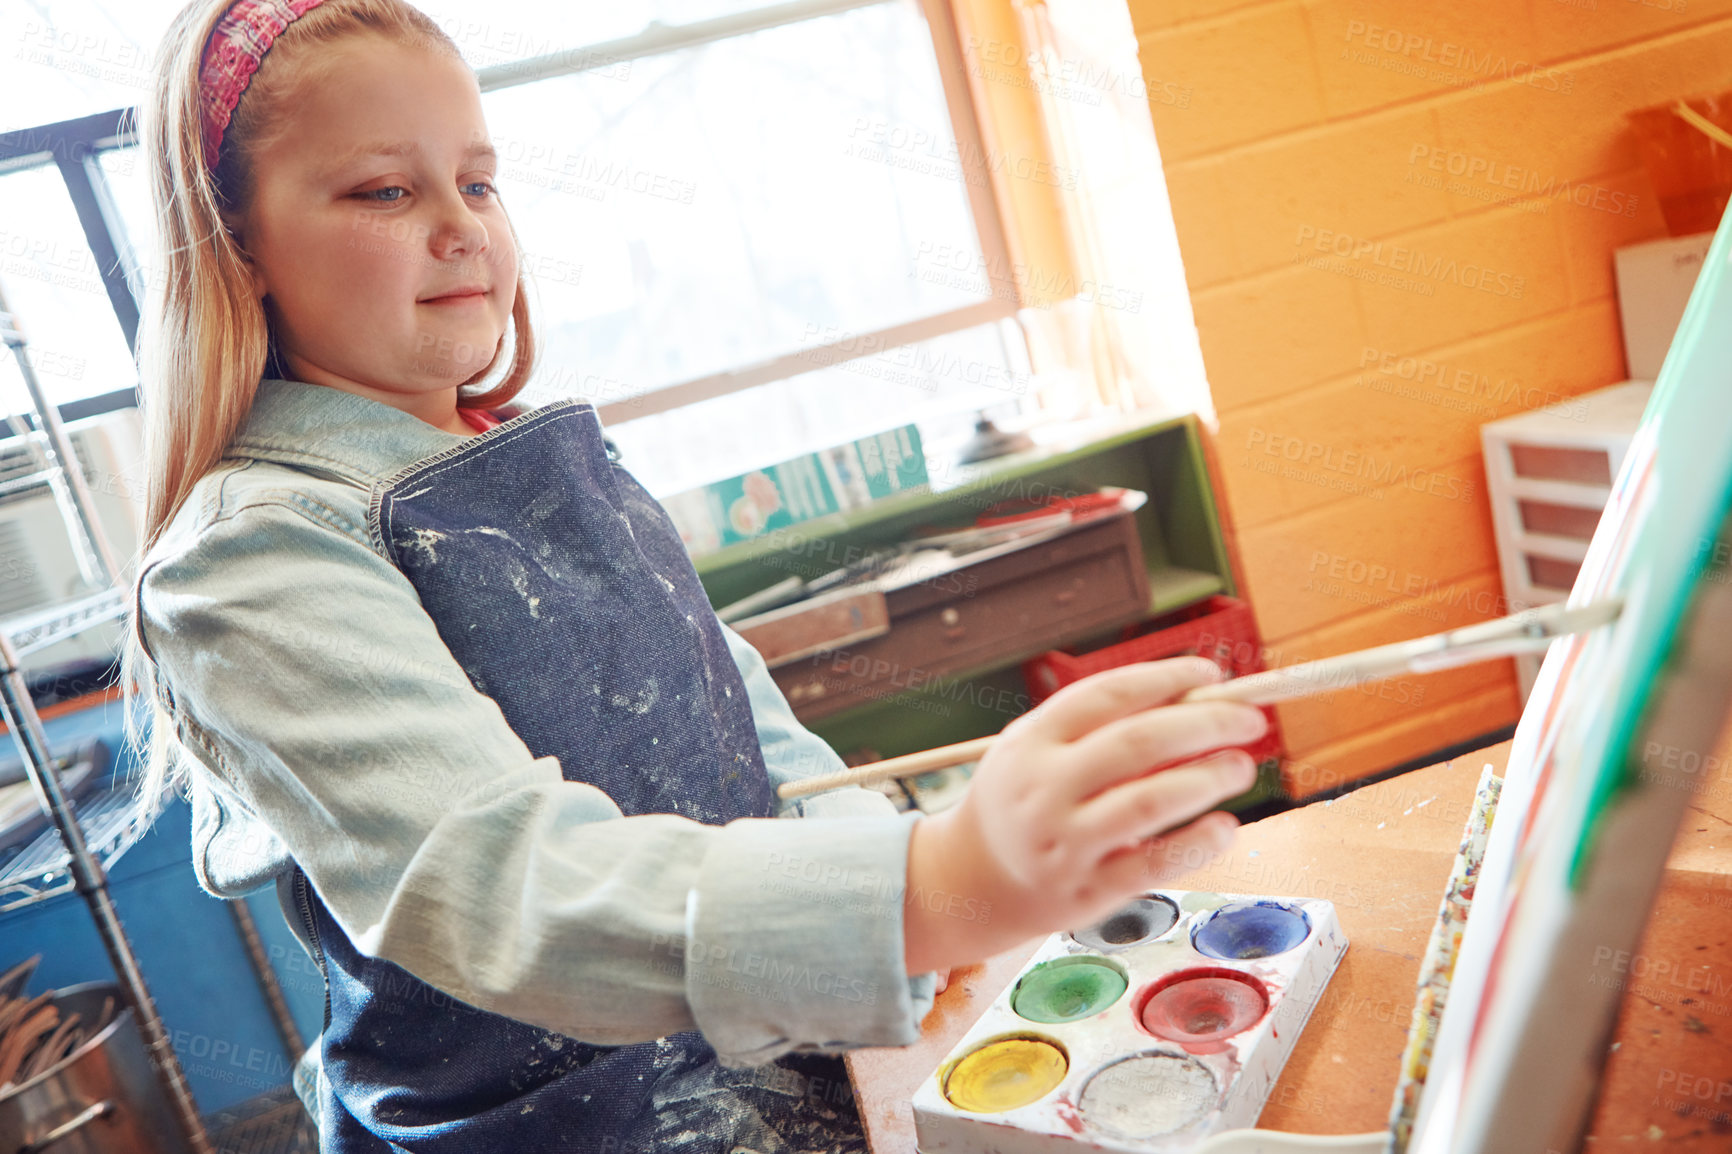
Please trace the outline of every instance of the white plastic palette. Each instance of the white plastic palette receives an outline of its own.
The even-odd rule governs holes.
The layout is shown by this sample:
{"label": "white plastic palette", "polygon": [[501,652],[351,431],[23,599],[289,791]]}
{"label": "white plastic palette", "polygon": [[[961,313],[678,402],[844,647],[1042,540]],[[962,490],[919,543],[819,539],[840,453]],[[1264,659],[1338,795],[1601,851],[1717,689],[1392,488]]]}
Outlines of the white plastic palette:
{"label": "white plastic palette", "polygon": [[1252,1125],[1348,944],[1329,901],[1162,890],[1151,891],[1094,927],[1051,936],[916,1093],[913,1103],[919,1149],[930,1154],[1077,1154],[1079,1146],[1138,1154],[1189,1150],[1216,1132]]}

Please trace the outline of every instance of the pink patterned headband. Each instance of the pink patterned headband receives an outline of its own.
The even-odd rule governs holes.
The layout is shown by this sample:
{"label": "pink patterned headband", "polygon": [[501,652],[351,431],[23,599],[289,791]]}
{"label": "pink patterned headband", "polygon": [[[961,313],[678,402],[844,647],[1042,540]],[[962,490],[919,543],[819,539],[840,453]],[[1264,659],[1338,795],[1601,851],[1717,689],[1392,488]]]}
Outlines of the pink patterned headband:
{"label": "pink patterned headband", "polygon": [[205,154],[208,165],[214,172],[222,140],[234,109],[275,39],[292,23],[324,0],[236,0],[214,27],[203,50],[200,71],[200,96]]}

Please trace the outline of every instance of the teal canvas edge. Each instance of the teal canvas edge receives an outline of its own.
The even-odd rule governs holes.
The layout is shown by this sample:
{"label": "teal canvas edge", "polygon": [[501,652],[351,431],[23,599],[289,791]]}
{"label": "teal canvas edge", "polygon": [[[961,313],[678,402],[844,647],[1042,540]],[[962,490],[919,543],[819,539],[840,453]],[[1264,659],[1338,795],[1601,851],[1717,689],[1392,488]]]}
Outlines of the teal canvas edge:
{"label": "teal canvas edge", "polygon": [[[1571,890],[1580,889],[1608,813],[1640,778],[1640,736],[1654,701],[1654,688],[1675,647],[1704,566],[1704,543],[1711,544],[1732,510],[1732,354],[1732,212],[1724,215],[1663,365],[1617,487],[1637,482],[1635,471],[1651,460],[1656,486],[1653,509],[1628,511],[1638,519],[1618,571],[1608,576],[1621,590],[1633,572],[1651,582],[1641,604],[1625,603],[1625,627],[1638,631],[1631,651],[1636,663],[1616,683],[1583,744],[1584,754],[1585,803],[1567,876]],[[1603,741],[1590,739],[1603,726]]]}

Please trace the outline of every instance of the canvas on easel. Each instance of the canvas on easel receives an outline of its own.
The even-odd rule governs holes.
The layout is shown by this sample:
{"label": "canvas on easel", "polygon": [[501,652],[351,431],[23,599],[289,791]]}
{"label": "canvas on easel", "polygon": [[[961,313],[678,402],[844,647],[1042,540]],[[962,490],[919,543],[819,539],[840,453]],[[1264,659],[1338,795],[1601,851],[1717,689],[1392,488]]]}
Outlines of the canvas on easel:
{"label": "canvas on easel", "polygon": [[1636,949],[1694,781],[1661,768],[1691,754],[1700,762],[1714,752],[1732,700],[1732,576],[1726,565],[1732,481],[1732,227],[1723,221],[1570,598],[1575,605],[1621,595],[1625,610],[1615,624],[1554,643],[1515,736],[1499,806],[1408,1149],[1415,1154],[1576,1149],[1582,1136],[1620,1000],[1620,983],[1605,980],[1606,958]]}
{"label": "canvas on easel", "polygon": [[1562,1154],[1579,1148],[1620,1004],[1621,983],[1605,980],[1606,960],[1636,950],[1695,781],[1664,767],[1710,762],[1732,704],[1732,343],[1732,218],[1723,220],[1568,602],[1575,606],[1621,597],[1624,609],[1616,622],[1553,643],[1517,730],[1409,1135],[1293,1136],[1245,1130],[1216,1136],[1199,1153],[1389,1150],[1409,1154]]}

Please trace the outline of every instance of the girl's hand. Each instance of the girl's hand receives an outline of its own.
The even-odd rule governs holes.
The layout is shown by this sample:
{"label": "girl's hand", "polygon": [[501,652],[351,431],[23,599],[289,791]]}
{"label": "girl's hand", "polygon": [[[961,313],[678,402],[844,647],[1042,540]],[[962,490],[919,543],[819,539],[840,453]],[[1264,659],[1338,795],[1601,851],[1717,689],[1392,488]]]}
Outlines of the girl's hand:
{"label": "girl's hand", "polygon": [[978,961],[1028,938],[1101,920],[1135,895],[1224,852],[1238,823],[1231,815],[1208,811],[1252,786],[1256,765],[1238,746],[1262,737],[1267,723],[1260,709],[1230,702],[1171,704],[1189,689],[1221,679],[1218,667],[1204,658],[1183,658],[1111,669],[1073,684],[1008,725],[978,766],[967,793],[957,807],[915,823],[909,844],[908,891],[954,894],[963,901],[910,903],[904,908],[905,956],[910,974]]}

